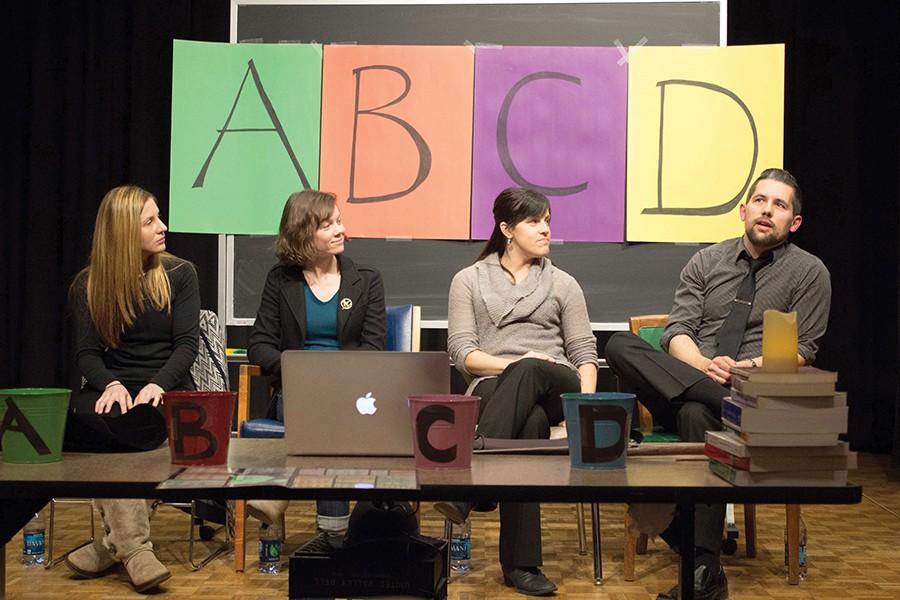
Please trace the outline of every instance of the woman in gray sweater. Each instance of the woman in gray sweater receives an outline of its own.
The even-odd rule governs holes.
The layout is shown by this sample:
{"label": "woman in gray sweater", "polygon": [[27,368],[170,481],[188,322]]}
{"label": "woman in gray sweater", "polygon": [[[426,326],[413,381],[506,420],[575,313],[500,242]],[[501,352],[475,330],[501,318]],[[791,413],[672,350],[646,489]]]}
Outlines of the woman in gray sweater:
{"label": "woman in gray sweater", "polygon": [[[544,195],[529,189],[508,188],[496,198],[493,209],[495,227],[477,262],[454,275],[449,294],[448,350],[456,366],[471,381],[469,392],[481,398],[478,433],[486,437],[513,439],[549,438],[550,425],[564,424],[560,393],[596,391],[598,356],[583,293],[575,279],[552,265],[547,257],[550,251],[550,203]],[[501,507],[500,558],[506,584],[527,595],[551,595],[557,588],[540,570],[541,560],[540,511],[537,503],[504,503]],[[464,522],[472,505],[464,503],[439,503],[436,508],[453,521]]]}

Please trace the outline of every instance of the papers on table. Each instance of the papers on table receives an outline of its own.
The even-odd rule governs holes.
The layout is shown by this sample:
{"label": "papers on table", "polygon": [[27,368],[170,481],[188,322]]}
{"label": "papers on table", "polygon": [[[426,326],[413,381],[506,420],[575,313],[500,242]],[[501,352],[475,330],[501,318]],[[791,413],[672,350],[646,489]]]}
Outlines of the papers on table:
{"label": "papers on table", "polygon": [[167,490],[209,488],[266,487],[274,486],[296,489],[322,488],[341,489],[418,489],[415,470],[411,469],[349,469],[280,467],[262,468],[242,468],[231,471],[226,466],[210,467],[183,467],[165,481],[158,485],[156,489]]}

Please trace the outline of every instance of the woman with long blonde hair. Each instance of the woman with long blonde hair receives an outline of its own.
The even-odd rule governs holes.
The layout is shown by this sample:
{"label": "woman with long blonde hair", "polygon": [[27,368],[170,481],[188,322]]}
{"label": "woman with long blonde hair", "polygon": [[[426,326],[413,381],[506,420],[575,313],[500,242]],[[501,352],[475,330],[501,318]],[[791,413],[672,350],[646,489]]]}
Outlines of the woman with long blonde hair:
{"label": "woman with long blonde hair", "polygon": [[[76,325],[76,362],[85,382],[81,390],[72,397],[65,441],[66,451],[123,452],[157,449],[166,439],[166,429],[160,406],[164,391],[194,388],[189,373],[198,351],[200,301],[197,274],[192,264],[165,253],[165,226],[154,196],[140,187],[129,185],[114,188],[105,195],[98,209],[89,264],[76,277],[69,291]],[[67,566],[83,577],[98,577],[122,561],[137,591],[149,591],[171,575],[155,556],[149,538],[149,508],[145,500],[97,500],[107,533],[103,538],[68,555]]]}

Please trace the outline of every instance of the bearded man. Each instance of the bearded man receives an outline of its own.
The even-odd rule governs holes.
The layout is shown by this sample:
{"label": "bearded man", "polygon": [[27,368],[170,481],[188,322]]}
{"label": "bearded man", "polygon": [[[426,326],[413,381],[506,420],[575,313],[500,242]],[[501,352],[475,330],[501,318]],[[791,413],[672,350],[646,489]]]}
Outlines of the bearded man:
{"label": "bearded man", "polygon": [[[683,268],[661,343],[662,353],[631,333],[618,333],[610,338],[605,351],[606,360],[626,388],[632,388],[659,424],[678,431],[683,441],[703,441],[706,430],[721,430],[721,399],[729,394],[730,367],[761,367],[763,311],[770,309],[798,313],[798,365],[810,365],[816,356],[818,339],[825,333],[830,307],[831,289],[829,272],[819,259],[788,241],[788,236],[801,226],[802,193],[794,176],[782,169],[773,168],[763,171],[751,187],[739,213],[745,229],[743,236],[715,244],[698,251]],[[700,505],[696,507],[695,534],[696,545],[695,598],[720,600],[727,597],[727,581],[719,560],[725,509],[723,505]],[[662,537],[673,546],[678,541],[678,515]],[[676,588],[657,598],[667,600],[678,597]]]}

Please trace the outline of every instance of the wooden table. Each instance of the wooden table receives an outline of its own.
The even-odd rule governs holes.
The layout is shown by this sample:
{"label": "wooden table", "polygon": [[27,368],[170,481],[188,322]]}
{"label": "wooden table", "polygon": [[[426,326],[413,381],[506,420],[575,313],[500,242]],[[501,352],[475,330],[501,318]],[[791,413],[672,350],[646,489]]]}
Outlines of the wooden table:
{"label": "wooden table", "polygon": [[[66,454],[61,462],[44,465],[16,465],[0,463],[0,518],[2,518],[2,498],[98,497],[183,499],[187,497],[246,499],[251,498],[317,499],[361,499],[564,502],[675,503],[686,520],[679,546],[684,550],[694,548],[693,522],[696,503],[814,504],[851,504],[861,502],[862,490],[859,485],[804,487],[800,486],[736,487],[710,473],[705,462],[694,457],[656,456],[629,457],[626,470],[573,470],[567,456],[475,455],[470,471],[418,471],[416,489],[342,489],[265,487],[196,489],[176,492],[159,492],[155,487],[181,468],[170,463],[167,447],[149,452],[129,454]],[[412,458],[358,457],[286,457],[283,439],[232,439],[229,454],[229,468],[266,467],[311,467],[388,469],[414,469]],[[683,599],[693,599],[694,552],[682,550],[679,577]]]}

